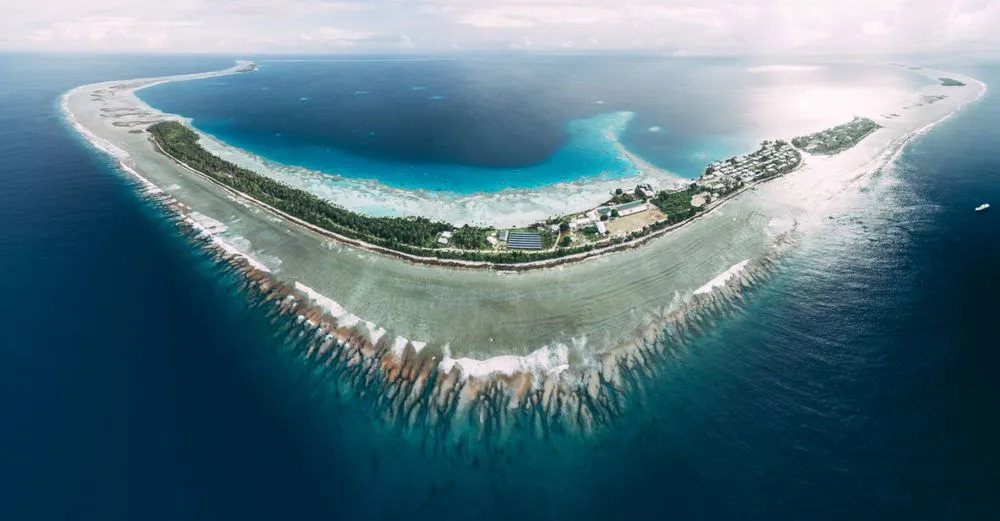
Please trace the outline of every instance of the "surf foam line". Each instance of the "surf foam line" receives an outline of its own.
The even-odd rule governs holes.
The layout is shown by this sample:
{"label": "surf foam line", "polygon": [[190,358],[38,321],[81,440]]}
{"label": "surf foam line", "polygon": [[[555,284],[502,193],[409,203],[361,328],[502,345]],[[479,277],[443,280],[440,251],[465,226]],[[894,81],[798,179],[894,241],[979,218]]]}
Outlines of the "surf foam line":
{"label": "surf foam line", "polygon": [[[115,160],[119,169],[127,174],[130,179],[140,184],[147,195],[160,194],[163,190],[141,175],[127,162],[131,158],[128,153],[108,140],[98,136],[81,124],[69,107],[69,98],[78,92],[98,86],[114,86],[122,84],[121,80],[95,84],[89,84],[76,87],[64,93],[60,98],[59,106],[65,122],[93,148]],[[243,60],[237,60],[235,66],[223,70],[156,78],[144,78],[128,80],[129,83],[141,83],[143,87],[147,87],[173,81],[185,81],[237,74],[241,73],[251,62]]]}
{"label": "surf foam line", "polygon": [[[983,98],[988,91],[988,85],[984,82],[974,78],[962,76],[964,80],[973,82],[979,86],[980,92],[972,99],[957,105],[954,109],[944,116],[921,127],[903,136],[900,140],[898,147],[887,162],[887,165],[895,163],[903,152],[908,144],[915,138],[925,134],[938,125],[948,120],[957,114],[967,106],[977,102]],[[942,71],[943,74],[949,74]]]}
{"label": "surf foam line", "polygon": [[500,356],[482,360],[450,357],[449,347],[422,344],[384,333],[384,329],[357,318],[329,299],[299,284],[286,286],[244,267],[245,276],[259,284],[252,301],[269,303],[276,308],[270,314],[280,336],[290,343],[292,351],[321,368],[337,382],[338,391],[364,403],[384,425],[418,436],[429,433],[435,447],[481,443],[502,445],[526,432],[543,437],[568,434],[588,436],[604,432],[635,404],[645,385],[665,370],[667,360],[681,358],[693,339],[712,329],[717,318],[736,312],[751,290],[775,273],[776,260],[791,238],[791,231],[778,238],[770,255],[742,264],[743,269],[730,272],[724,283],[713,285],[712,291],[689,295],[659,321],[652,322],[619,345],[585,359],[573,360],[565,346],[547,346],[523,356]]}
{"label": "surf foam line", "polygon": [[743,270],[749,262],[749,258],[733,266],[704,285],[695,290],[694,293],[696,295],[709,293],[717,288],[724,287],[729,280]]}
{"label": "surf foam line", "polygon": [[547,346],[525,356],[500,356],[482,360],[451,357],[448,346],[434,346],[392,335],[387,330],[352,314],[332,300],[302,284],[282,282],[249,255],[238,251],[219,237],[225,226],[205,218],[157,187],[128,165],[128,154],[82,128],[81,132],[95,148],[117,159],[118,169],[139,183],[141,196],[162,208],[191,241],[215,261],[225,276],[235,279],[249,306],[263,309],[275,335],[292,353],[309,361],[332,378],[340,393],[370,410],[386,426],[432,441],[434,451],[481,443],[498,448],[522,433],[545,438],[562,435],[593,435],[611,427],[629,407],[631,397],[640,395],[643,384],[663,370],[664,360],[681,356],[692,338],[711,328],[713,317],[734,310],[731,304],[741,302],[744,292],[762,279],[771,267],[767,259],[752,261],[710,291],[688,297],[661,321],[652,323],[618,346],[587,359],[572,361],[566,346]]}
{"label": "surf foam line", "polygon": [[[504,447],[524,435],[548,438],[567,435],[589,439],[613,427],[617,419],[642,400],[644,386],[664,370],[667,361],[683,357],[693,339],[710,330],[718,317],[737,311],[747,292],[774,271],[772,255],[743,263],[740,271],[732,269],[710,281],[711,290],[681,298],[673,310],[607,351],[573,361],[566,346],[545,346],[525,356],[499,356],[482,360],[465,357],[451,358],[449,346],[438,346],[393,335],[386,329],[352,314],[337,303],[303,284],[282,282],[249,255],[237,250],[219,237],[225,226],[206,219],[155,186],[127,164],[129,154],[75,125],[95,148],[117,159],[118,168],[142,185],[141,196],[158,204],[194,244],[215,260],[223,275],[234,280],[251,308],[263,310],[275,337],[295,355],[314,365],[334,385],[339,393],[373,414],[381,424],[429,446],[434,452],[472,446]],[[791,235],[788,231],[775,241],[775,255]]]}
{"label": "surf foam line", "polygon": [[[584,360],[571,361],[568,350],[560,346],[547,346],[525,356],[499,356],[484,360],[451,357],[449,346],[433,346],[390,335],[385,329],[351,314],[336,302],[300,283],[281,285],[243,260],[234,259],[229,251],[220,251],[220,260],[237,267],[250,282],[254,302],[272,305],[270,316],[278,332],[295,352],[335,376],[342,392],[368,404],[384,424],[413,433],[430,432],[444,433],[434,442],[458,445],[475,442],[503,443],[523,429],[546,437],[561,433],[592,434],[613,426],[617,418],[642,401],[644,385],[663,372],[669,360],[681,358],[694,339],[712,330],[718,318],[739,312],[750,291],[775,272],[779,255],[794,238],[794,228],[777,236],[772,253],[739,262],[699,287],[662,318],[652,322],[619,345]],[[890,146],[898,150],[906,141],[896,139]],[[890,162],[896,154],[884,154],[882,162]]]}
{"label": "surf foam line", "polygon": [[[566,435],[589,437],[606,431],[642,397],[644,385],[663,372],[669,360],[682,357],[695,338],[712,329],[718,317],[736,312],[750,291],[773,274],[777,257],[791,238],[791,230],[777,239],[770,255],[745,263],[739,272],[731,270],[724,283],[713,285],[712,291],[689,296],[659,321],[651,323],[622,344],[588,359],[571,361],[566,347],[545,347],[525,356],[501,356],[483,360],[450,358],[448,346],[435,346],[391,336],[385,330],[346,311],[340,305],[299,283],[286,284],[252,266],[245,258],[218,247],[211,241],[201,241],[227,274],[235,274],[245,281],[241,286],[250,305],[264,308],[275,335],[294,355],[303,358],[324,372],[340,393],[372,413],[384,425],[431,444],[434,451],[479,444],[501,448],[526,433],[544,438]],[[204,235],[191,225],[195,239]]]}

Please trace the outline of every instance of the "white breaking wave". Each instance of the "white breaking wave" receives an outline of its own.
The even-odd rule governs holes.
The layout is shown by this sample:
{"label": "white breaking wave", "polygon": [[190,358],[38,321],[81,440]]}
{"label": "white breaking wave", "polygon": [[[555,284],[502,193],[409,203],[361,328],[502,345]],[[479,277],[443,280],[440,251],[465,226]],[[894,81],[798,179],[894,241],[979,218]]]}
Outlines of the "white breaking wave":
{"label": "white breaking wave", "polygon": [[296,281],[295,288],[305,294],[316,304],[322,307],[332,316],[337,319],[339,324],[346,326],[352,326],[362,322],[360,318],[350,313],[334,300],[324,295],[301,283]]}
{"label": "white breaking wave", "polygon": [[455,359],[446,353],[439,365],[439,369],[446,373],[457,367],[463,378],[473,377],[478,378],[499,375],[511,375],[522,373],[537,375],[551,375],[558,374],[569,368],[569,362],[568,349],[564,346],[558,346],[554,348],[544,347],[522,356],[512,355],[497,356],[481,360],[466,357]]}
{"label": "white breaking wave", "polygon": [[695,295],[709,293],[726,285],[728,281],[742,271],[749,262],[749,258],[740,262],[733,266],[704,285],[694,291]]}
{"label": "white breaking wave", "polygon": [[[143,188],[142,192],[147,195],[162,194],[163,190],[140,174],[127,163],[130,159],[130,155],[124,150],[107,140],[96,135],[79,122],[69,107],[69,98],[76,91],[90,86],[85,85],[70,90],[61,97],[60,107],[64,117],[71,127],[84,137],[89,145],[99,151],[117,160],[118,169],[125,173],[132,179],[140,183]],[[213,244],[230,254],[244,258],[250,265],[264,272],[272,271],[262,263],[248,254],[239,250],[218,236],[222,232],[226,231],[227,227],[221,222],[197,212],[191,212],[183,217],[185,222],[204,235],[210,237]],[[228,74],[247,62],[240,61],[236,67],[215,73],[208,73],[192,76],[201,77],[209,77],[213,74]]]}
{"label": "white breaking wave", "polygon": [[[353,327],[363,325],[372,344],[376,343],[387,334],[387,330],[370,321],[364,320],[350,312],[334,300],[297,281],[294,284],[296,289],[306,295],[312,302],[325,310],[328,314],[336,319],[339,326]],[[391,351],[397,358],[402,357],[407,346],[411,346],[415,352],[420,352],[428,343],[420,341],[413,341],[397,335],[393,340]]]}
{"label": "white breaking wave", "polygon": [[[438,366],[439,371],[447,373],[454,368],[458,369],[463,379],[523,373],[535,375],[556,375],[569,368],[569,350],[566,346],[560,345],[555,347],[542,347],[524,356],[512,355],[495,356],[482,360],[468,357],[452,358],[447,347],[444,348],[444,355]],[[304,294],[315,304],[321,307],[338,321],[338,325],[348,327],[362,325],[368,330],[370,340],[374,344],[386,334],[386,330],[370,321],[366,321],[351,313],[334,300],[301,283],[296,281],[295,288]],[[418,353],[426,346],[428,342],[409,340],[397,335],[390,350],[397,357],[402,357],[408,345]]]}
{"label": "white breaking wave", "polygon": [[[193,222],[197,224],[199,228],[206,233],[213,235],[227,231],[227,226],[219,221],[206,215],[196,212],[190,212],[188,216]],[[238,246],[235,243],[234,246]]]}

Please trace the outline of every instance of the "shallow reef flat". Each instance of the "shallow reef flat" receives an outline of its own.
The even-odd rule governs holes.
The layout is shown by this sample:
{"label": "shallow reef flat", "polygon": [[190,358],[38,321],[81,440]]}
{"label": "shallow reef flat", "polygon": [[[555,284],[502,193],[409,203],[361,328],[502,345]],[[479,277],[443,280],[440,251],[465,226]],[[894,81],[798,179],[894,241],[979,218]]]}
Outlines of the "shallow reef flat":
{"label": "shallow reef flat", "polygon": [[[237,73],[240,67],[202,75],[102,83],[75,88],[61,102],[69,123],[95,147],[115,158],[121,170],[137,180],[144,195],[167,210],[197,243],[242,279],[250,303],[268,308],[277,331],[299,355],[334,373],[344,392],[368,399],[381,419],[416,430],[442,429],[442,440],[502,438],[514,430],[538,433],[595,431],[612,424],[646,380],[662,370],[664,360],[682,354],[688,338],[711,327],[712,318],[734,308],[780,267],[783,253],[809,235],[823,231],[827,218],[850,204],[866,178],[893,160],[908,140],[982,95],[986,85],[961,75],[927,70],[927,75],[959,78],[967,87],[926,86],[912,98],[946,95],[937,102],[882,109],[893,118],[868,115],[881,126],[857,146],[830,157],[807,156],[801,169],[746,192],[688,224],[639,248],[551,269],[522,273],[464,270],[415,264],[346,246],[292,224],[187,171],[155,151],[146,134],[132,132],[128,122],[181,118],[154,112],[135,98],[135,89],[161,82]],[[550,197],[543,188],[536,197]],[[580,200],[580,210],[592,203]]]}

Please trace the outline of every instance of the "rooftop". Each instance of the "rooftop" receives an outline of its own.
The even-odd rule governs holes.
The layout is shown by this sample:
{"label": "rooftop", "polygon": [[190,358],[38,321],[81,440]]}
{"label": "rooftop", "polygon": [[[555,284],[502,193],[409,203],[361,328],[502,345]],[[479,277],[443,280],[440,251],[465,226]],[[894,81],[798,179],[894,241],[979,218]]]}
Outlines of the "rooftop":
{"label": "rooftop", "polygon": [[645,204],[645,202],[641,200],[637,200],[632,202],[621,204],[614,208],[620,211],[634,208],[640,205]]}

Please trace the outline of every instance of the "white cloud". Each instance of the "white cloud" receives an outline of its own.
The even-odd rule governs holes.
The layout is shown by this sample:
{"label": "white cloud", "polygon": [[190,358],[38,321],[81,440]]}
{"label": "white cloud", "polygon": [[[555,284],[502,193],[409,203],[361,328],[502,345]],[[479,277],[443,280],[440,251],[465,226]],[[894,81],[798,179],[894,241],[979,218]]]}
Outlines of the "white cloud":
{"label": "white cloud", "polygon": [[37,30],[28,35],[28,40],[41,44],[58,43],[75,48],[104,47],[111,43],[115,45],[127,45],[134,49],[161,50],[169,40],[169,33],[175,30],[200,26],[201,22],[180,20],[142,21],[130,17],[114,16],[109,17],[93,16],[69,22],[55,22],[46,28]]}
{"label": "white cloud", "polygon": [[593,24],[617,19],[618,15],[615,10],[583,6],[561,5],[505,5],[467,12],[456,19],[460,23],[486,28],[497,27],[530,27],[538,25]]}
{"label": "white cloud", "polygon": [[891,29],[884,23],[880,21],[865,21],[862,25],[862,30],[865,35],[871,35],[882,36],[891,34]]}
{"label": "white cloud", "polygon": [[[358,2],[297,1],[296,1],[291,1],[286,4],[295,15],[332,15],[341,13],[365,11],[370,8],[365,4]],[[275,0],[240,0],[226,3],[221,7],[225,11],[232,14],[255,15],[262,14],[274,16],[276,4]]]}
{"label": "white cloud", "polygon": [[830,0],[826,1],[768,0],[391,0],[168,0],[46,0],[39,2],[0,2],[0,49],[91,50],[95,51],[142,50],[223,52],[322,52],[348,48],[354,51],[431,51],[451,49],[652,49],[674,54],[749,53],[789,54],[802,53],[898,52],[931,50],[1000,49],[1000,0]]}
{"label": "white cloud", "polygon": [[301,39],[306,41],[322,43],[336,43],[344,45],[353,45],[355,42],[370,39],[376,35],[370,32],[339,28],[327,26],[322,26],[300,34]]}

